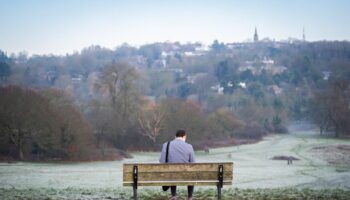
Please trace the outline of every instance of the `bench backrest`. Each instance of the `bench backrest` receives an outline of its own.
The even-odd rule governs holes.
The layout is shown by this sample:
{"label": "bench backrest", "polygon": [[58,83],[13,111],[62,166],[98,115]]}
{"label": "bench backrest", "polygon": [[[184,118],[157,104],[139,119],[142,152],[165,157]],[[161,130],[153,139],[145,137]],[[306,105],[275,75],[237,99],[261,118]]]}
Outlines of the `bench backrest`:
{"label": "bench backrest", "polygon": [[[123,164],[123,186],[134,186],[134,181],[136,177],[137,186],[155,186],[174,185],[178,186],[195,185],[217,185],[220,181],[220,176],[219,170],[221,170],[221,179],[223,185],[232,185],[233,171],[233,162],[227,162],[223,163],[190,163],[172,164],[168,163],[160,164],[154,164],[156,163],[148,164],[137,163],[133,164]],[[135,176],[135,170],[137,175]]]}

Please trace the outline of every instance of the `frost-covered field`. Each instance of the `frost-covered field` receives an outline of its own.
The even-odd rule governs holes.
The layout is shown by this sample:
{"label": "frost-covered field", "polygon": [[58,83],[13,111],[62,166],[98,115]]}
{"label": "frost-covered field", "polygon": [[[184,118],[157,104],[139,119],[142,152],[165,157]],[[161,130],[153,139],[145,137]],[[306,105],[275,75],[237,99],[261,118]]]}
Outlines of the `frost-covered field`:
{"label": "frost-covered field", "polygon": [[[341,140],[330,138],[319,137],[312,131],[307,132],[305,131],[286,135],[278,135],[266,137],[264,140],[256,144],[245,145],[233,147],[211,149],[209,154],[202,152],[196,152],[197,162],[209,162],[230,161],[234,161],[234,183],[232,187],[241,189],[254,188],[283,188],[287,187],[320,189],[339,188],[346,190],[350,189],[350,165],[343,162],[335,164],[329,164],[322,156],[323,154],[318,153],[312,148],[333,145],[350,145],[350,140]],[[109,190],[123,190],[122,186],[122,164],[136,162],[158,162],[159,153],[133,153],[134,158],[121,161],[108,162],[75,163],[63,164],[41,163],[26,163],[19,162],[14,164],[0,163],[0,188],[8,189],[13,188],[26,190],[31,189],[49,190],[51,188],[57,190],[69,188],[75,188],[85,190],[94,190],[98,189]],[[287,165],[287,162],[283,160],[272,160],[269,158],[280,155],[289,156],[293,156],[300,159],[299,161],[294,161],[292,165]],[[9,190],[0,190],[2,193]]]}

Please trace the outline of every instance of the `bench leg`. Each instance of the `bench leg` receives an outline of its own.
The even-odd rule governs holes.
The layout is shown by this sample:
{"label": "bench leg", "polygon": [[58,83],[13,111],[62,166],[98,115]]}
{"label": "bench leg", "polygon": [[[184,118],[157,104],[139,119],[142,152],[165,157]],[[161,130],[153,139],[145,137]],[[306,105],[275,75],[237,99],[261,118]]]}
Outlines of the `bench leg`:
{"label": "bench leg", "polygon": [[220,200],[221,200],[221,188],[218,184],[217,189],[217,199]]}
{"label": "bench leg", "polygon": [[135,188],[133,188],[133,199],[136,200],[137,200],[137,189]]}

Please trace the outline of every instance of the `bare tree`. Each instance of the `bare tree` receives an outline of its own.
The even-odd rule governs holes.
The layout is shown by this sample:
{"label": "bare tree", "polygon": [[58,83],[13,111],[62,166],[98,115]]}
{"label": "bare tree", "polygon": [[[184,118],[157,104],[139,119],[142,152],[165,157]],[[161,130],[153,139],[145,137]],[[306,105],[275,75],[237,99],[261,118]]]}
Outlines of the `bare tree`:
{"label": "bare tree", "polygon": [[3,138],[7,138],[9,143],[15,147],[19,159],[30,159],[30,156],[41,154],[47,158],[57,157],[60,158],[69,158],[80,159],[84,156],[88,156],[87,151],[93,150],[93,139],[89,125],[85,121],[80,112],[64,95],[62,91],[56,90],[49,90],[45,92],[21,88],[17,86],[9,86],[0,88],[0,134]]}
{"label": "bare tree", "polygon": [[156,139],[162,129],[163,123],[162,125],[165,116],[165,112],[157,105],[151,105],[139,111],[138,119],[138,123],[140,127],[140,130],[141,134],[149,138],[154,142],[152,143],[156,143]]}
{"label": "bare tree", "polygon": [[89,107],[90,107],[89,111],[87,115],[90,122],[94,130],[94,135],[96,139],[96,145],[101,151],[103,156],[104,154],[105,156],[105,151],[111,144],[111,142],[108,137],[115,131],[114,128],[115,126],[113,114],[113,109],[111,109],[111,105],[103,103],[104,102],[94,100],[90,103]]}
{"label": "bare tree", "polygon": [[329,127],[334,128],[334,132],[336,137],[340,136],[341,134],[345,134],[349,131],[350,115],[349,105],[350,97],[349,85],[348,81],[340,79],[336,79],[330,81],[326,88],[314,93],[314,97],[312,103],[311,116],[315,123],[317,123],[320,128],[320,134]]}
{"label": "bare tree", "polygon": [[[49,89],[41,93],[49,100],[50,106],[54,111],[52,115],[55,121],[49,123],[55,123],[53,124],[59,128],[54,133],[57,139],[55,147],[58,150],[63,153],[63,155],[68,157],[72,159],[85,159],[89,157],[88,153],[96,148],[93,142],[93,136],[91,127],[84,118],[82,114],[78,108],[74,106],[72,97],[67,95],[61,90]],[[42,141],[42,139],[38,141]]]}
{"label": "bare tree", "polygon": [[136,82],[138,79],[138,74],[135,69],[130,66],[126,63],[122,62],[116,62],[118,63],[113,62],[112,64],[106,66],[101,72],[98,82],[95,83],[95,88],[101,92],[103,96],[107,96],[110,100],[113,107],[118,110],[124,115],[131,111],[136,104],[132,104],[139,99],[139,92],[136,86]]}
{"label": "bare tree", "polygon": [[52,120],[52,110],[49,106],[49,102],[44,98],[32,90],[28,90],[15,86],[9,86],[0,88],[0,131],[1,135],[7,135],[7,138],[9,138],[11,143],[16,147],[18,154],[19,159],[23,160],[25,157],[24,152],[24,148],[25,144],[29,142],[34,137],[40,135],[44,133],[51,133],[49,132],[55,128],[51,125],[53,124],[46,123]]}

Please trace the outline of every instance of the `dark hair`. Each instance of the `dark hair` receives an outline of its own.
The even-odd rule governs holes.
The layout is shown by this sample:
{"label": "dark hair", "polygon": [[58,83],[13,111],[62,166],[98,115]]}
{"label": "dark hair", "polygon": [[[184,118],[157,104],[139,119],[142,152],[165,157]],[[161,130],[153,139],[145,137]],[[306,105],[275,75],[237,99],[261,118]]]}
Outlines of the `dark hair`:
{"label": "dark hair", "polygon": [[177,130],[176,135],[176,137],[184,137],[186,135],[186,131],[181,129],[179,130]]}

